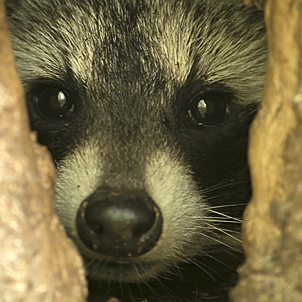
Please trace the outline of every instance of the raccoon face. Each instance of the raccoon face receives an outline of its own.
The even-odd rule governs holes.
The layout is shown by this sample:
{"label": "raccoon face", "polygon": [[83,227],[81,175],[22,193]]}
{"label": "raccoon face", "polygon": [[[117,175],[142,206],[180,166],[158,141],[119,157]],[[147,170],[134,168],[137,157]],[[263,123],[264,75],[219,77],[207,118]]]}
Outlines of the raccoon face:
{"label": "raccoon face", "polygon": [[214,259],[218,265],[227,261],[216,254],[225,254],[228,259],[241,252],[240,225],[242,211],[250,195],[250,188],[246,154],[248,129],[261,96],[265,73],[266,41],[262,13],[235,0],[154,1],[142,0],[111,1],[107,0],[72,1],[54,0],[9,0],[6,4],[18,71],[25,89],[32,128],[38,132],[39,141],[47,146],[52,154],[58,171],[56,211],[68,234],[76,243],[86,262],[88,272],[93,278],[123,282],[145,282],[177,268],[183,263],[191,264],[202,271],[207,269],[202,259]]}

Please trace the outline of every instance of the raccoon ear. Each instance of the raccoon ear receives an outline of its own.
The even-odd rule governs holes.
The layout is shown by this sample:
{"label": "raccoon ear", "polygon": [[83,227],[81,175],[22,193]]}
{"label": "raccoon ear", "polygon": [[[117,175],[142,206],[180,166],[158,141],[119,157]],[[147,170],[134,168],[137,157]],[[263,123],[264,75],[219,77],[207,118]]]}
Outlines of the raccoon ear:
{"label": "raccoon ear", "polygon": [[223,121],[226,115],[227,107],[226,96],[222,93],[209,93],[209,94],[198,96],[192,103],[192,105],[188,112],[191,119],[199,125],[215,125]]}
{"label": "raccoon ear", "polygon": [[57,87],[53,86],[47,86],[41,92],[37,99],[37,107],[41,114],[53,118],[60,118],[64,117],[68,113],[74,111],[74,105],[67,93],[61,89]]}

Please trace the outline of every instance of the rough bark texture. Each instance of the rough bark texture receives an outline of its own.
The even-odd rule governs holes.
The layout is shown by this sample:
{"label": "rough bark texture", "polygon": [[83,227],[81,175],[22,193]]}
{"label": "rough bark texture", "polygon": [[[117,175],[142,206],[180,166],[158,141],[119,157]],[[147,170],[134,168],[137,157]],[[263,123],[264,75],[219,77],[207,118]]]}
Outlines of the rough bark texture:
{"label": "rough bark texture", "polygon": [[0,253],[0,302],[44,302],[48,301],[73,302],[85,301],[87,292],[82,261],[72,243],[68,240],[54,212],[54,187],[55,171],[48,151],[35,143],[35,137],[30,135],[29,126],[22,89],[15,69],[10,42],[8,37],[3,0],[0,0],[0,155],[0,240],[1,244]]}
{"label": "rough bark texture", "polygon": [[302,49],[302,0],[268,0],[265,9],[269,48],[269,54],[264,99],[251,129],[249,156],[252,179],[253,197],[245,212],[243,227],[243,243],[247,258],[245,263],[239,270],[240,280],[236,287],[231,294],[233,301],[243,302],[252,301],[263,302],[274,301],[287,302],[302,301],[302,180]]}
{"label": "rough bark texture", "polygon": [[[243,240],[247,258],[245,264],[239,269],[240,281],[230,295],[234,302],[302,301],[302,138],[302,0],[268,0],[266,7],[266,19],[268,31],[269,47],[268,73],[263,102],[251,130],[251,138],[249,154],[252,175],[253,197],[245,213],[243,228]],[[73,245],[67,238],[54,213],[54,184],[55,172],[46,148],[36,145],[34,137],[30,138],[28,122],[22,90],[15,69],[4,17],[3,0],[0,0],[0,201],[0,302],[46,302],[50,301],[71,302],[84,301],[87,293],[82,262]],[[263,5],[264,0],[245,0],[251,3]]]}

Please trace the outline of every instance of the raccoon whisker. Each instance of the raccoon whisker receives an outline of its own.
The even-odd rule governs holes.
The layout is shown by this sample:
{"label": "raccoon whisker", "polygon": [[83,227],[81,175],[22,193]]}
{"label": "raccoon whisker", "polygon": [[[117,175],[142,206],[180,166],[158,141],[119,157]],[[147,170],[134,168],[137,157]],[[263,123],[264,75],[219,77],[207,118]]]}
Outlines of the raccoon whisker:
{"label": "raccoon whisker", "polygon": [[234,217],[234,219],[232,216],[228,216],[227,214],[216,212],[219,213],[221,216],[222,214],[222,217],[209,215],[207,216],[199,217],[201,218],[195,220],[206,221],[225,222],[228,223],[241,223],[243,222],[239,219]]}
{"label": "raccoon whisker", "polygon": [[240,234],[241,236],[242,232],[241,231],[237,231],[228,229],[225,229],[221,228],[221,230],[228,231],[226,232]]}
{"label": "raccoon whisker", "polygon": [[202,217],[202,219],[200,220],[207,222],[213,222],[217,223],[215,222],[222,223],[228,223],[241,224],[241,222],[239,221],[225,220],[224,218],[214,217],[215,218],[211,217]]}
{"label": "raccoon whisker", "polygon": [[246,206],[246,203],[243,203],[239,204],[230,204],[215,206],[211,206],[211,209],[224,208],[233,207],[242,206]]}
{"label": "raccoon whisker", "polygon": [[[172,300],[173,301],[178,302],[180,301],[176,299],[174,294],[172,290],[170,290],[167,286],[163,286],[165,285],[161,283],[161,285],[163,289],[168,294]],[[161,301],[163,300],[158,300]],[[158,296],[157,294],[156,296]]]}
{"label": "raccoon whisker", "polygon": [[[210,266],[206,264],[205,265],[205,261],[203,261],[196,259],[192,258],[194,259],[190,259],[190,263],[195,266],[202,270],[204,272],[208,275],[214,280],[216,280],[216,278],[209,272],[211,271],[216,274],[218,273]],[[221,261],[220,261],[216,258],[207,253],[203,252],[203,257],[208,257],[213,260],[224,265],[227,265]],[[222,275],[220,274],[219,274],[220,276]],[[208,271],[205,270],[207,269]]]}
{"label": "raccoon whisker", "polygon": [[96,266],[97,261],[93,259],[89,260],[89,262],[85,261],[85,263],[87,270],[90,269],[92,270],[90,271],[94,272],[90,274],[89,277],[89,278],[94,279],[96,276],[97,278],[97,270],[93,270],[90,268],[94,268],[92,267]]}
{"label": "raccoon whisker", "polygon": [[93,266],[93,262],[94,262],[96,261],[92,259],[90,260],[88,261],[90,262],[86,262],[86,266],[88,267]]}
{"label": "raccoon whisker", "polygon": [[133,301],[135,301],[135,296],[134,296],[130,287],[128,283],[126,283],[126,290],[130,299]]}
{"label": "raccoon whisker", "polygon": [[208,193],[219,189],[226,188],[238,185],[238,184],[242,184],[247,183],[250,181],[248,180],[239,180],[241,181],[232,182],[228,181],[224,181],[223,183],[216,184],[208,188],[203,189],[203,193]]}
{"label": "raccoon whisker", "polygon": [[241,223],[241,222],[234,220],[236,221],[230,220],[232,219],[228,219],[225,217],[208,216],[202,216],[204,217],[192,217],[192,219],[194,218],[194,220],[202,222],[204,221],[211,222],[217,222],[234,223]]}
{"label": "raccoon whisker", "polygon": [[227,244],[222,241],[217,239],[218,238],[212,237],[203,233],[201,235],[207,238],[228,248],[231,250],[233,250],[237,252],[241,252],[241,251],[233,246]]}
{"label": "raccoon whisker", "polygon": [[[162,291],[159,292],[165,292],[171,297],[173,301],[178,301],[174,298],[176,297],[171,292],[168,287],[163,284],[162,280],[157,277],[154,280],[162,287]],[[143,284],[151,291],[154,296],[159,302],[161,301],[158,289],[156,289],[149,284],[149,282],[144,281]],[[138,285],[141,292],[143,298],[145,295],[139,284]],[[144,301],[147,301],[147,299],[144,299]],[[134,299],[133,301],[135,301]]]}
{"label": "raccoon whisker", "polygon": [[[218,194],[216,193],[215,195],[206,197],[207,202],[210,203],[211,200],[224,199],[225,197],[225,195],[223,194]],[[204,191],[203,193],[205,193]]]}
{"label": "raccoon whisker", "polygon": [[209,212],[225,217],[230,219],[231,220],[237,221],[241,223],[242,223],[242,219],[240,219],[230,216],[226,214],[215,211],[211,210],[213,209],[208,209]]}
{"label": "raccoon whisker", "polygon": [[[150,285],[148,281],[144,280],[141,280],[143,285],[145,285],[152,293],[155,297],[157,297],[157,293],[155,289]],[[139,283],[137,284],[142,296],[143,298],[144,296],[144,292],[142,288],[141,289],[141,284]],[[155,277],[154,280],[157,280],[155,281],[160,283],[160,280],[158,280],[158,277]]]}
{"label": "raccoon whisker", "polygon": [[236,268],[230,266],[224,262],[215,257],[209,253],[204,252],[203,255],[209,258],[214,260],[214,261],[223,265],[226,267],[227,267],[233,270],[236,270]]}
{"label": "raccoon whisker", "polygon": [[132,292],[128,283],[125,284],[125,289],[129,297],[132,301],[134,301],[134,297]]}
{"label": "raccoon whisker", "polygon": [[[206,269],[213,270],[213,269],[204,264],[203,265],[203,266],[194,259],[190,258],[186,260],[188,261],[187,262],[192,264],[197,267],[204,272],[213,280],[215,280],[215,277]],[[204,266],[207,268],[202,267]]]}
{"label": "raccoon whisker", "polygon": [[[161,278],[157,278],[155,279],[158,284],[159,285],[161,286],[163,291],[164,291],[171,297],[173,301],[178,301],[175,298],[175,296],[171,290],[163,283],[162,279],[169,280],[171,280],[167,278],[163,278],[163,276],[159,277]],[[155,297],[159,297],[158,292],[159,292],[158,289],[154,289],[149,283],[145,282],[143,283],[151,290]],[[161,301],[160,299],[157,300]]]}
{"label": "raccoon whisker", "polygon": [[209,225],[211,229],[216,230],[217,230],[222,233],[235,240],[241,243],[241,240],[232,235],[228,233],[226,229],[222,229],[218,227],[213,226],[215,225],[207,224]]}

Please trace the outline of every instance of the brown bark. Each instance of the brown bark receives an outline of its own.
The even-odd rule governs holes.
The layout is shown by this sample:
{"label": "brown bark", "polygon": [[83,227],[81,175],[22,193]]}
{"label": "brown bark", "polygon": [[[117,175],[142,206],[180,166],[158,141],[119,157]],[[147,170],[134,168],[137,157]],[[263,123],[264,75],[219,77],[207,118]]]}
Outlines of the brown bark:
{"label": "brown bark", "polygon": [[269,54],[267,70],[267,76],[264,93],[264,99],[251,129],[249,156],[251,169],[253,194],[252,199],[245,212],[243,227],[243,243],[247,258],[245,264],[239,269],[240,280],[236,287],[231,294],[234,302],[253,301],[261,302],[274,301],[286,302],[302,301],[302,180],[302,42],[302,0],[268,0],[265,11],[268,36]]}
{"label": "brown bark", "polygon": [[[234,302],[302,301],[302,196],[302,63],[301,59],[302,39],[302,0],[268,0],[266,7],[266,16],[269,44],[269,56],[264,99],[251,130],[251,137],[249,155],[252,175],[253,197],[245,213],[243,228],[243,240],[247,258],[245,264],[239,269],[240,281],[231,294]],[[31,139],[23,94],[16,72],[4,18],[3,0],[0,0],[0,210],[0,301],[7,302],[30,301],[52,301],[73,302],[84,301],[87,293],[82,262],[73,245],[67,238],[54,213],[54,184],[55,172],[46,148],[39,146],[35,143],[35,138]],[[257,1],[248,0],[251,4]]]}
{"label": "brown bark", "polygon": [[71,302],[85,301],[87,292],[82,261],[73,245],[67,238],[54,212],[54,187],[55,171],[49,154],[46,148],[38,145],[34,136],[30,136],[29,125],[23,93],[15,68],[12,52],[7,30],[3,0],[0,0],[0,210],[0,301],[5,302],[15,302],[22,301],[37,302],[52,301]]}

